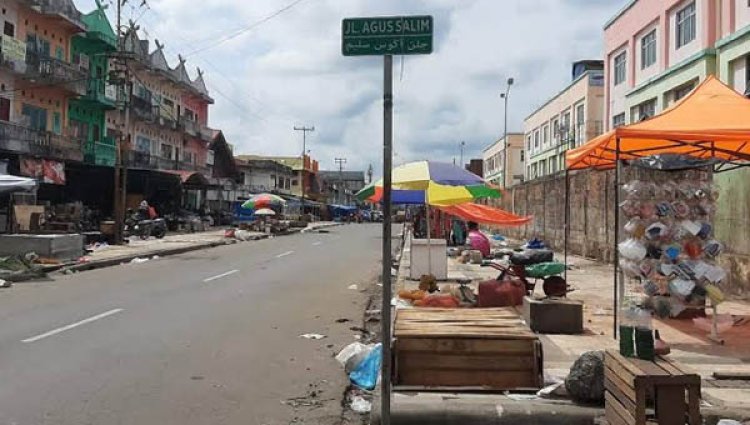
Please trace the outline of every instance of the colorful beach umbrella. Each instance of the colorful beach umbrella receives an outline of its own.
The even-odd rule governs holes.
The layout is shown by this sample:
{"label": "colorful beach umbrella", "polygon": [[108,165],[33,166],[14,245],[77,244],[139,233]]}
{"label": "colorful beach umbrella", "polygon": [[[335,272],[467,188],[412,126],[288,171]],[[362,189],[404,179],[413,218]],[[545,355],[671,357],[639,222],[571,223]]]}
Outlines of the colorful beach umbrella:
{"label": "colorful beach umbrella", "polygon": [[[399,166],[392,170],[393,199],[395,203],[401,203],[428,204],[438,206],[445,206],[466,203],[481,198],[498,198],[502,195],[500,189],[489,184],[485,180],[469,171],[448,163],[429,161],[418,161]],[[382,199],[383,183],[381,179],[366,187],[356,194],[357,199],[378,202]]]}
{"label": "colorful beach umbrella", "polygon": [[287,202],[281,197],[273,194],[265,193],[260,193],[252,196],[246,201],[242,204],[242,208],[251,209],[267,208],[272,206],[276,206],[285,204]]}

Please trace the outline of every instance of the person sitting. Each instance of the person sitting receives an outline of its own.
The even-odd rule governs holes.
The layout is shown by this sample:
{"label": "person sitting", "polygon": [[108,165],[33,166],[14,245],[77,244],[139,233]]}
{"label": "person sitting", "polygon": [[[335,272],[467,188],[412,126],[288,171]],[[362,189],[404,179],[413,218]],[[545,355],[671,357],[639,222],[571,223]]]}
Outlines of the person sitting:
{"label": "person sitting", "polygon": [[483,257],[490,257],[490,241],[483,233],[479,231],[477,222],[468,222],[468,230],[467,241],[471,249],[480,251]]}

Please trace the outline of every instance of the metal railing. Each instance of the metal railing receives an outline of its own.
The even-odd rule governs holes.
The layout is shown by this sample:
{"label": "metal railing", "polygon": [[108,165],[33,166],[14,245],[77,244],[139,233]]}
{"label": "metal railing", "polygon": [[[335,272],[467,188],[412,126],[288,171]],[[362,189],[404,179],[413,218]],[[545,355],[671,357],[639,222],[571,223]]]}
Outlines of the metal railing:
{"label": "metal railing", "polygon": [[35,79],[42,84],[52,84],[57,85],[79,95],[85,95],[87,91],[87,86],[88,72],[75,65],[56,58],[42,56],[31,52],[27,52],[25,77]]}
{"label": "metal railing", "polygon": [[80,141],[71,137],[33,128],[15,123],[0,121],[0,150],[43,156],[51,158],[79,161],[83,160],[83,147]]}
{"label": "metal railing", "polygon": [[140,119],[145,121],[152,122],[156,121],[158,114],[157,109],[158,107],[153,105],[149,100],[133,95],[130,100],[132,111],[136,117]]}

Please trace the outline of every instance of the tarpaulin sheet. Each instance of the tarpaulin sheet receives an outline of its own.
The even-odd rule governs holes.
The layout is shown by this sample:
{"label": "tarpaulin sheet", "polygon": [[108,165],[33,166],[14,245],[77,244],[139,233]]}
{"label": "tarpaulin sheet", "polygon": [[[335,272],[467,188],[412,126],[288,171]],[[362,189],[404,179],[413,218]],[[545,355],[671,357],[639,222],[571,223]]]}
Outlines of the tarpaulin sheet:
{"label": "tarpaulin sheet", "polygon": [[566,152],[566,163],[569,170],[590,168],[614,168],[619,146],[619,160],[630,160],[658,154],[681,154],[704,159],[718,159],[726,161],[750,161],[750,101],[714,77],[709,77],[689,94],[673,106],[660,114],[640,122],[619,127],[595,138],[580,147]]}
{"label": "tarpaulin sheet", "polygon": [[520,226],[529,223],[533,218],[533,216],[519,216],[500,209],[478,204],[468,203],[463,204],[437,207],[442,211],[448,214],[456,216],[468,221],[472,221],[483,224],[499,226]]}

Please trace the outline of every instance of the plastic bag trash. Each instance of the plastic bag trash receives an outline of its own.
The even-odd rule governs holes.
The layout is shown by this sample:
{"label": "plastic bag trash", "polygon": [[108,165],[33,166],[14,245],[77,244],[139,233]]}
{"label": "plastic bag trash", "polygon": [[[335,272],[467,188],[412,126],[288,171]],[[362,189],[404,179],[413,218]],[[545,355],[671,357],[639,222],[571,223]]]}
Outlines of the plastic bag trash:
{"label": "plastic bag trash", "polygon": [[356,367],[349,375],[350,381],[359,387],[367,390],[371,390],[375,388],[380,371],[382,352],[382,344],[378,343]]}
{"label": "plastic bag trash", "polygon": [[738,421],[730,419],[722,419],[717,422],[717,425],[742,425],[742,423]]}
{"label": "plastic bag trash", "polygon": [[0,288],[6,288],[11,286],[11,282],[1,279],[0,280]]}
{"label": "plastic bag trash", "polygon": [[140,264],[149,261],[149,259],[147,258],[143,258],[137,257],[135,258],[134,258],[128,263],[133,264]]}
{"label": "plastic bag trash", "polygon": [[160,258],[159,255],[155,255],[150,259],[154,260],[158,260]]}
{"label": "plastic bag trash", "polygon": [[348,286],[348,289],[353,290],[357,290],[358,288],[356,284],[351,284],[353,285]]}
{"label": "plastic bag trash", "polygon": [[369,347],[366,345],[359,342],[353,342],[342,349],[335,357],[335,358],[342,366],[346,366],[348,360],[354,356],[359,353],[368,351]]}
{"label": "plastic bag trash", "polygon": [[635,261],[639,261],[644,259],[647,253],[645,246],[637,240],[631,238],[619,243],[618,248],[619,253],[625,258]]}
{"label": "plastic bag trash", "polygon": [[363,414],[370,413],[372,405],[370,401],[367,400],[360,396],[356,396],[352,398],[350,406],[352,410],[358,413]]}
{"label": "plastic bag trash", "polygon": [[315,340],[319,340],[325,338],[326,336],[321,334],[311,333],[307,333],[309,334],[304,334],[300,335],[300,338],[310,339]]}
{"label": "plastic bag trash", "polygon": [[545,262],[526,266],[525,268],[527,276],[535,278],[543,278],[549,276],[562,274],[565,270],[565,266],[563,263],[553,262]]}

